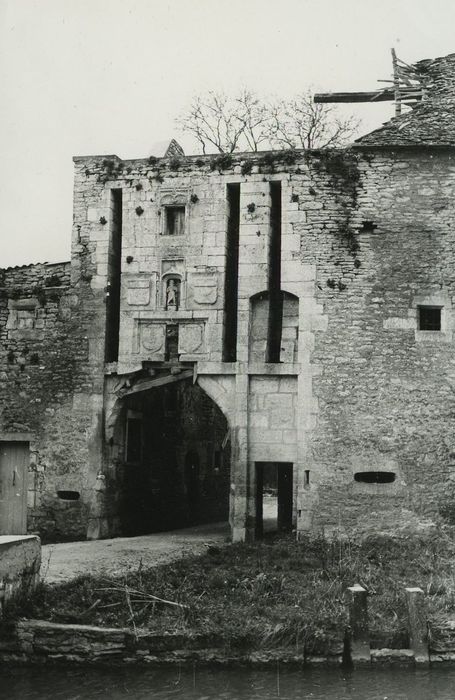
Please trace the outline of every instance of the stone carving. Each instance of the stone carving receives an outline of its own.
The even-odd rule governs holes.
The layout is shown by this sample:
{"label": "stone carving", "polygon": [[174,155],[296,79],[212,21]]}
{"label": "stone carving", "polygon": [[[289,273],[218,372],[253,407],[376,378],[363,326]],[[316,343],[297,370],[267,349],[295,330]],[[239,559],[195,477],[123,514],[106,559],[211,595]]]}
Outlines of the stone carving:
{"label": "stone carving", "polygon": [[128,281],[127,296],[127,301],[128,305],[137,306],[139,305],[146,306],[150,304],[150,279],[137,279]]}
{"label": "stone carving", "polygon": [[193,291],[193,298],[195,303],[202,305],[212,305],[216,303],[218,296],[218,283],[216,274],[206,274],[200,275],[192,275]]}
{"label": "stone carving", "polygon": [[165,325],[156,323],[147,323],[145,324],[141,324],[141,342],[142,348],[152,354],[164,353],[165,337]]}
{"label": "stone carving", "polygon": [[165,306],[166,310],[178,310],[180,306],[180,296],[181,282],[179,278],[173,277],[168,277],[165,281]]}
{"label": "stone carving", "polygon": [[200,323],[201,324],[181,324],[179,331],[179,354],[197,354],[204,351],[204,324]]}
{"label": "stone carving", "polygon": [[181,278],[184,274],[184,262],[182,258],[172,258],[168,259],[163,259],[161,263],[161,272],[162,276],[172,274],[179,275]]}

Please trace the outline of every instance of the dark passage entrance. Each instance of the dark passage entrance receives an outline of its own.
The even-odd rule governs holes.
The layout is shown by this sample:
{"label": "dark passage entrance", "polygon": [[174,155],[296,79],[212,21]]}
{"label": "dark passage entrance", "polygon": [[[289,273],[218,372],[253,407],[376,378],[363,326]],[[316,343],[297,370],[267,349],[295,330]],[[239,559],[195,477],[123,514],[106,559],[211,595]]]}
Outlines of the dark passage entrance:
{"label": "dark passage entrance", "polygon": [[125,398],[125,444],[119,448],[123,458],[119,470],[121,481],[119,485],[121,532],[126,535],[136,535],[206,523],[227,521],[229,512],[230,458],[230,443],[227,439],[228,425],[222,412],[200,387],[190,378],[134,394]]}
{"label": "dark passage entrance", "polygon": [[293,463],[265,462],[256,462],[256,537],[260,538],[265,534],[271,532],[284,532],[292,530],[293,501]]}

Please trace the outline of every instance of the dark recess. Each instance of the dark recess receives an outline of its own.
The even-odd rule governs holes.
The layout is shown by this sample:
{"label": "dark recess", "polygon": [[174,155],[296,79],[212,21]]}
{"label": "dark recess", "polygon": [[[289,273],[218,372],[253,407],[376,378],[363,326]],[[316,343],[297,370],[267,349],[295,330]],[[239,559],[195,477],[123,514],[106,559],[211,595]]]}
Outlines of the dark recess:
{"label": "dark recess", "polygon": [[223,336],[223,353],[222,357],[224,362],[236,362],[237,332],[238,290],[239,244],[240,206],[240,183],[229,183],[227,187],[227,197],[228,211],[226,257],[225,284],[224,292],[225,296],[225,306]]}

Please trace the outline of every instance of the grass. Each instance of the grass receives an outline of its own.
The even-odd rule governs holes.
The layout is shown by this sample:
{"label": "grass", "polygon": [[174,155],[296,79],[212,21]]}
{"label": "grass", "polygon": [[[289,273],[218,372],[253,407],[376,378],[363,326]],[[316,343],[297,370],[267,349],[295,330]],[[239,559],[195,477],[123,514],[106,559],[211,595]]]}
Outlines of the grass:
{"label": "grass", "polygon": [[189,557],[173,563],[145,570],[141,564],[126,576],[114,579],[84,576],[66,584],[54,585],[43,583],[31,598],[17,602],[8,617],[23,616],[58,622],[121,627],[126,626],[158,632],[168,631],[215,635],[231,645],[253,642],[259,648],[287,647],[306,648],[308,652],[321,653],[331,644],[341,642],[348,622],[344,597],[347,586],[359,583],[369,591],[370,633],[385,646],[405,645],[405,586],[421,586],[427,594],[430,619],[440,621],[455,615],[455,543],[452,528],[443,532],[398,538],[381,535],[369,536],[356,543],[346,540],[318,538],[297,542],[291,537],[282,537],[256,544],[238,544],[222,547],[210,547],[206,555]]}

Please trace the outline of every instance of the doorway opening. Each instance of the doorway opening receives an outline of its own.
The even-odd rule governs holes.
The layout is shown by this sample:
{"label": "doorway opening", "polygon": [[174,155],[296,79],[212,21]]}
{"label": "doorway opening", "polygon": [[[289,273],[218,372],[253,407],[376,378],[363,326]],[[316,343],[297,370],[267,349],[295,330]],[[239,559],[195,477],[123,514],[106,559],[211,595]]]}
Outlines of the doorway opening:
{"label": "doorway opening", "polygon": [[205,392],[189,378],[160,386],[125,397],[123,412],[118,421],[115,439],[120,457],[118,468],[119,482],[117,486],[121,534],[131,536],[209,523],[227,522],[229,513],[230,469],[230,444],[227,420],[219,408]]}
{"label": "doorway opening", "polygon": [[276,462],[255,462],[256,489],[256,538],[260,539],[268,533],[287,532],[292,531],[293,511],[293,463]]}
{"label": "doorway opening", "polygon": [[17,441],[0,441],[0,535],[21,535],[26,533],[27,529],[27,478],[29,462],[29,443]]}

